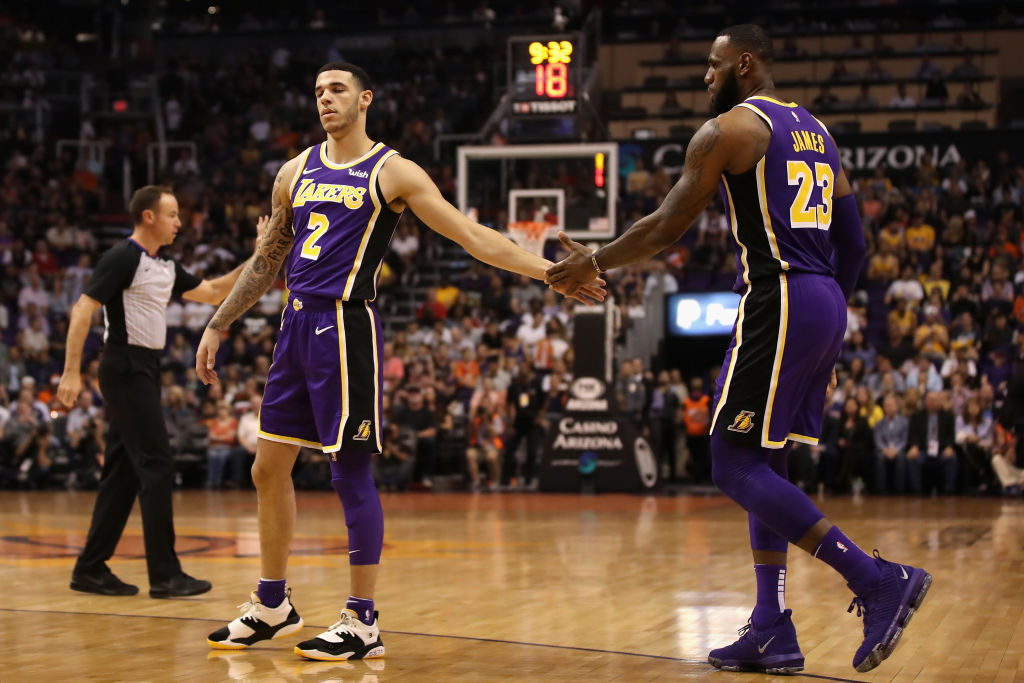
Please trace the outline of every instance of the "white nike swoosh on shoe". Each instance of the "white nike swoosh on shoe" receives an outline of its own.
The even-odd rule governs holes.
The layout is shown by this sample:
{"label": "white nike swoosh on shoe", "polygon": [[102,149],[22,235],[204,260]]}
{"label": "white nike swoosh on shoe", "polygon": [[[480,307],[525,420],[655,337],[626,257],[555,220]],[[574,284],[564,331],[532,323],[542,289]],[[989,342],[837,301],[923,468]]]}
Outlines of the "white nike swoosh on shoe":
{"label": "white nike swoosh on shoe", "polygon": [[902,576],[901,578],[904,579],[908,579],[908,575],[904,566],[900,565],[901,572]]}
{"label": "white nike swoosh on shoe", "polygon": [[773,635],[769,640],[762,645],[757,648],[759,652],[759,653],[763,654],[768,646],[774,639],[776,636]]}
{"label": "white nike swoosh on shoe", "polygon": [[321,169],[323,167],[316,167],[318,168],[305,170],[301,173],[304,175],[314,172]]}
{"label": "white nike swoosh on shoe", "polygon": [[335,326],[331,325],[333,326],[329,326],[322,328],[317,328],[315,331],[315,335],[318,336],[322,333],[328,330],[333,328]]}

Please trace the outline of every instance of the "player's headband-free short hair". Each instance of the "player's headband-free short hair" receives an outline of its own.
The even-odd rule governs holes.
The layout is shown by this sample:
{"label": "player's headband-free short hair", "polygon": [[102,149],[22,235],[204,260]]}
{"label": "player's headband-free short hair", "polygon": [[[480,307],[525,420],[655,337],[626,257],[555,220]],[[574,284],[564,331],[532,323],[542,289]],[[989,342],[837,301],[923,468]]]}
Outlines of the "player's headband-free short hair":
{"label": "player's headband-free short hair", "polygon": [[146,185],[136,190],[130,199],[128,208],[133,224],[137,225],[141,224],[143,219],[142,215],[145,210],[156,210],[161,197],[165,194],[173,194],[172,189],[166,186],[150,185]]}
{"label": "player's headband-free short hair", "polygon": [[325,64],[317,71],[317,75],[324,72],[336,70],[349,72],[358,83],[361,90],[372,90],[372,82],[368,73],[362,68],[354,64],[347,62],[330,62]]}
{"label": "player's headband-free short hair", "polygon": [[769,64],[774,61],[774,50],[772,40],[767,31],[758,25],[754,24],[740,24],[725,28],[717,35],[727,37],[732,45],[742,52],[749,52],[755,55],[762,61]]}

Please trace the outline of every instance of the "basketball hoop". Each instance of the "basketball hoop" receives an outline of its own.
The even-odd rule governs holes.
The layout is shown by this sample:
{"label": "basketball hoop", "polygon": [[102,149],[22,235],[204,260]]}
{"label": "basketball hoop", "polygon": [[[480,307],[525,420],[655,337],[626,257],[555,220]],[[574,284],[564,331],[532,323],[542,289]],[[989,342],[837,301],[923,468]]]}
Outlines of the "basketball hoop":
{"label": "basketball hoop", "polygon": [[509,236],[523,249],[538,256],[543,256],[544,244],[553,225],[543,221],[515,221],[508,224]]}

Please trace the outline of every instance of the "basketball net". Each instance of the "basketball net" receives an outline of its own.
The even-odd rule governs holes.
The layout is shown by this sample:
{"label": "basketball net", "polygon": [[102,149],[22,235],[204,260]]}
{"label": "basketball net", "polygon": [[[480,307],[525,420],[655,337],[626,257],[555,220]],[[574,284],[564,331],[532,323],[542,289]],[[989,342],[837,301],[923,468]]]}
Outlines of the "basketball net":
{"label": "basketball net", "polygon": [[543,256],[544,243],[547,239],[552,224],[542,221],[516,221],[508,224],[508,229],[511,239],[524,250],[539,256]]}

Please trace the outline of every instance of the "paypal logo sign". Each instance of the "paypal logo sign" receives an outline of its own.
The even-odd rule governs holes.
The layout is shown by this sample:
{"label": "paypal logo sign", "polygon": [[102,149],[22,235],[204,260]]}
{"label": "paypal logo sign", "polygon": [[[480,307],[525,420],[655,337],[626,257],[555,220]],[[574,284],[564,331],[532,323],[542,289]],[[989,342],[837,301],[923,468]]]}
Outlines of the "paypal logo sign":
{"label": "paypal logo sign", "polygon": [[736,320],[740,298],[737,294],[730,292],[712,292],[710,293],[688,293],[671,295],[668,299],[668,324],[670,334],[678,336],[696,336],[729,335]]}

